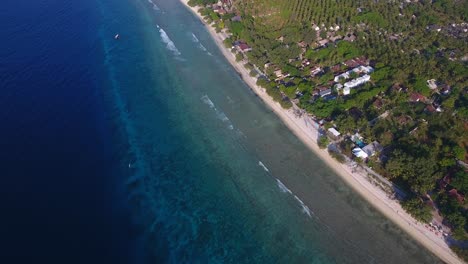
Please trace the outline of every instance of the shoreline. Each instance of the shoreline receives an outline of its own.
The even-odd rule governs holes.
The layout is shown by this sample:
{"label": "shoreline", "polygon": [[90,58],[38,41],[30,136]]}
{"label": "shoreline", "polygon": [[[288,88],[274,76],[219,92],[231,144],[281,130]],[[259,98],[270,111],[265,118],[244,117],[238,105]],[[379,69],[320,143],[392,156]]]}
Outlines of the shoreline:
{"label": "shoreline", "polygon": [[449,263],[464,263],[449,247],[443,238],[425,228],[424,224],[418,222],[404,210],[398,202],[389,198],[386,193],[367,179],[367,173],[353,172],[351,168],[345,164],[341,164],[332,157],[326,149],[320,149],[317,144],[318,132],[308,121],[308,116],[296,117],[292,109],[287,110],[282,108],[280,104],[276,102],[268,95],[264,89],[256,85],[256,77],[251,77],[248,71],[241,62],[237,62],[233,53],[224,46],[222,33],[216,33],[213,27],[205,22],[198,12],[198,7],[190,7],[187,0],[178,0],[184,5],[203,23],[218,47],[222,53],[242,79],[250,88],[282,121],[302,142],[355,191],[364,199],[385,216],[397,225],[414,239],[443,261]]}

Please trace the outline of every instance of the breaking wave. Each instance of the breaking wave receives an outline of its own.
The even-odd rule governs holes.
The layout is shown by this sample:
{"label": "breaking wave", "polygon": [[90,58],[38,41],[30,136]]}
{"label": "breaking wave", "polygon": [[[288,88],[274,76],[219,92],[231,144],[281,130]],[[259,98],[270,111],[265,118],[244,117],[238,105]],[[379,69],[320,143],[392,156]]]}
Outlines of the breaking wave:
{"label": "breaking wave", "polygon": [[205,52],[207,52],[208,55],[212,56],[212,54],[211,53],[207,51],[206,47],[201,44],[199,40],[194,33],[191,33],[191,37],[193,42],[198,44],[198,48]]}
{"label": "breaking wave", "polygon": [[212,109],[215,111],[217,118],[228,125],[228,129],[233,130],[234,128],[234,127],[227,116],[226,116],[224,112],[220,111],[216,108],[214,104],[211,100],[207,95],[205,95],[201,97],[201,100],[206,104]]}
{"label": "breaking wave", "polygon": [[199,43],[199,40],[194,33],[191,33],[192,39],[193,42],[198,43]]}
{"label": "breaking wave", "polygon": [[215,108],[215,106],[213,102],[211,100],[207,95],[205,95],[201,97],[202,101],[206,104],[211,108]]}
{"label": "breaking wave", "polygon": [[297,196],[293,194],[291,190],[286,187],[279,179],[276,179],[277,183],[278,186],[283,193],[288,193],[294,196],[295,200],[298,202],[302,209],[302,212],[306,214],[310,217],[312,217],[313,213],[309,208],[307,205],[305,205],[303,201]]}
{"label": "breaking wave", "polygon": [[260,166],[267,172],[269,172],[269,170],[260,160],[258,163],[259,167]]}
{"label": "breaking wave", "polygon": [[278,186],[282,192],[292,194],[292,191],[287,188],[279,179],[276,179]]}
{"label": "breaking wave", "polygon": [[152,6],[155,11],[159,11],[160,9],[152,0],[148,0],[149,3],[153,5]]}
{"label": "breaking wave", "polygon": [[166,44],[166,48],[171,51],[172,51],[175,56],[180,56],[181,54],[179,50],[177,48],[174,43],[168,36],[164,30],[158,26],[156,27],[159,29],[160,35],[162,39],[162,41]]}
{"label": "breaking wave", "polygon": [[229,119],[225,114],[225,113],[218,111],[217,112],[217,117],[224,122],[228,122],[229,120]]}
{"label": "breaking wave", "polygon": [[301,200],[295,195],[294,194],[294,198],[298,201],[302,208],[302,211],[310,217],[312,217],[312,213],[308,207],[308,206],[305,205],[302,200]]}
{"label": "breaking wave", "polygon": [[199,44],[199,48],[204,51],[206,52],[207,50],[200,42]]}

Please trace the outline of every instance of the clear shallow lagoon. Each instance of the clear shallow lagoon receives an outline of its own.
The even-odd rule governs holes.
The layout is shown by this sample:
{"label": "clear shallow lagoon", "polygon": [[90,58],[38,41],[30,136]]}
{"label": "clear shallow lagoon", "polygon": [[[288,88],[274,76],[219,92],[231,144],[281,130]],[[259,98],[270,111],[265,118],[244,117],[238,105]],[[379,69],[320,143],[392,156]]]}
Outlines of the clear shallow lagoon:
{"label": "clear shallow lagoon", "polygon": [[[43,1],[37,2],[8,0],[0,9],[1,34],[6,38],[0,45],[0,118],[3,127],[0,136],[5,183],[1,188],[2,208],[6,208],[0,230],[8,242],[6,256],[18,260],[42,260],[50,262],[105,263],[386,263],[438,263],[437,259],[379,214],[360,198],[295,137],[249,89],[218,51],[202,24],[176,0],[125,0]],[[117,32],[122,37],[117,41],[112,38]]]}

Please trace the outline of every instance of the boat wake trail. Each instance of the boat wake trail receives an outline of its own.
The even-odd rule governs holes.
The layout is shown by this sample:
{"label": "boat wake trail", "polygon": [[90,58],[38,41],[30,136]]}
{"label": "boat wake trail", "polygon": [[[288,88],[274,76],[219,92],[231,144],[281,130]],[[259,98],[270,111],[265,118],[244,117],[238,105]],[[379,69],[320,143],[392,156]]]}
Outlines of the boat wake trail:
{"label": "boat wake trail", "polygon": [[233,130],[234,128],[234,127],[227,116],[226,117],[225,113],[217,109],[214,104],[211,100],[207,95],[205,95],[201,97],[201,100],[206,104],[212,109],[215,111],[217,118],[228,125],[228,129]]}
{"label": "boat wake trail", "polygon": [[289,189],[278,179],[276,179],[277,183],[278,186],[283,193],[288,193],[294,196],[295,200],[298,202],[302,209],[302,212],[306,214],[310,218],[312,217],[313,213],[309,208],[307,205],[305,205],[303,201]]}
{"label": "boat wake trail", "polygon": [[159,32],[163,42],[166,44],[166,48],[172,52],[175,56],[180,56],[181,54],[179,50],[177,48],[174,43],[169,37],[165,31],[157,25],[157,27],[159,30]]}

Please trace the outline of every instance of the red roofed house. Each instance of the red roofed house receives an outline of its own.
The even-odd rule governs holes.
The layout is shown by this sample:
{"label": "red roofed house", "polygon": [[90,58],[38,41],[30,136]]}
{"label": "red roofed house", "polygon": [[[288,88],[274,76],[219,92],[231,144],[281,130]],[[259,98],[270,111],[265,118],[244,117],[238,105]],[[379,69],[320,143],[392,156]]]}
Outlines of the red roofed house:
{"label": "red roofed house", "polygon": [[392,91],[397,92],[405,92],[406,90],[406,88],[400,84],[399,83],[395,83],[392,87],[392,89],[391,87]]}
{"label": "red roofed house", "polygon": [[373,106],[378,109],[381,109],[383,106],[383,101],[379,98],[378,98],[373,102]]}
{"label": "red roofed house", "polygon": [[449,191],[449,196],[451,196],[453,198],[458,199],[456,200],[460,203],[463,203],[464,199],[464,195],[459,193],[456,189],[453,189]]}
{"label": "red roofed house", "polygon": [[227,12],[224,8],[220,8],[220,10],[219,8],[217,13],[221,15],[223,15],[227,14]]}
{"label": "red roofed house", "polygon": [[216,4],[214,4],[213,3],[212,8],[215,13],[217,13],[221,15],[225,15],[227,13],[225,9],[220,5]]}
{"label": "red roofed house", "polygon": [[362,56],[361,57],[355,58],[354,57],[354,61],[356,61],[360,65],[364,66],[368,66],[369,65],[369,61],[366,57]]}
{"label": "red roofed house", "polygon": [[410,96],[410,102],[424,102],[428,99],[426,97],[419,93],[412,93]]}
{"label": "red roofed house", "polygon": [[436,112],[436,107],[435,109],[433,105],[427,105],[425,109],[427,112],[432,113]]}
{"label": "red roofed house", "polygon": [[248,45],[245,43],[241,43],[237,46],[239,51],[243,52],[247,52],[252,50],[252,48]]}
{"label": "red roofed house", "polygon": [[341,64],[337,64],[331,67],[331,71],[336,74],[337,73],[341,72],[342,71]]}
{"label": "red roofed house", "polygon": [[449,174],[448,174],[442,178],[439,182],[439,186],[441,189],[445,189],[450,183],[451,182],[451,178]]}
{"label": "red roofed house", "polygon": [[350,59],[352,60],[348,60],[343,63],[344,64],[348,67],[350,68],[354,68],[360,66],[359,62],[354,59]]}

